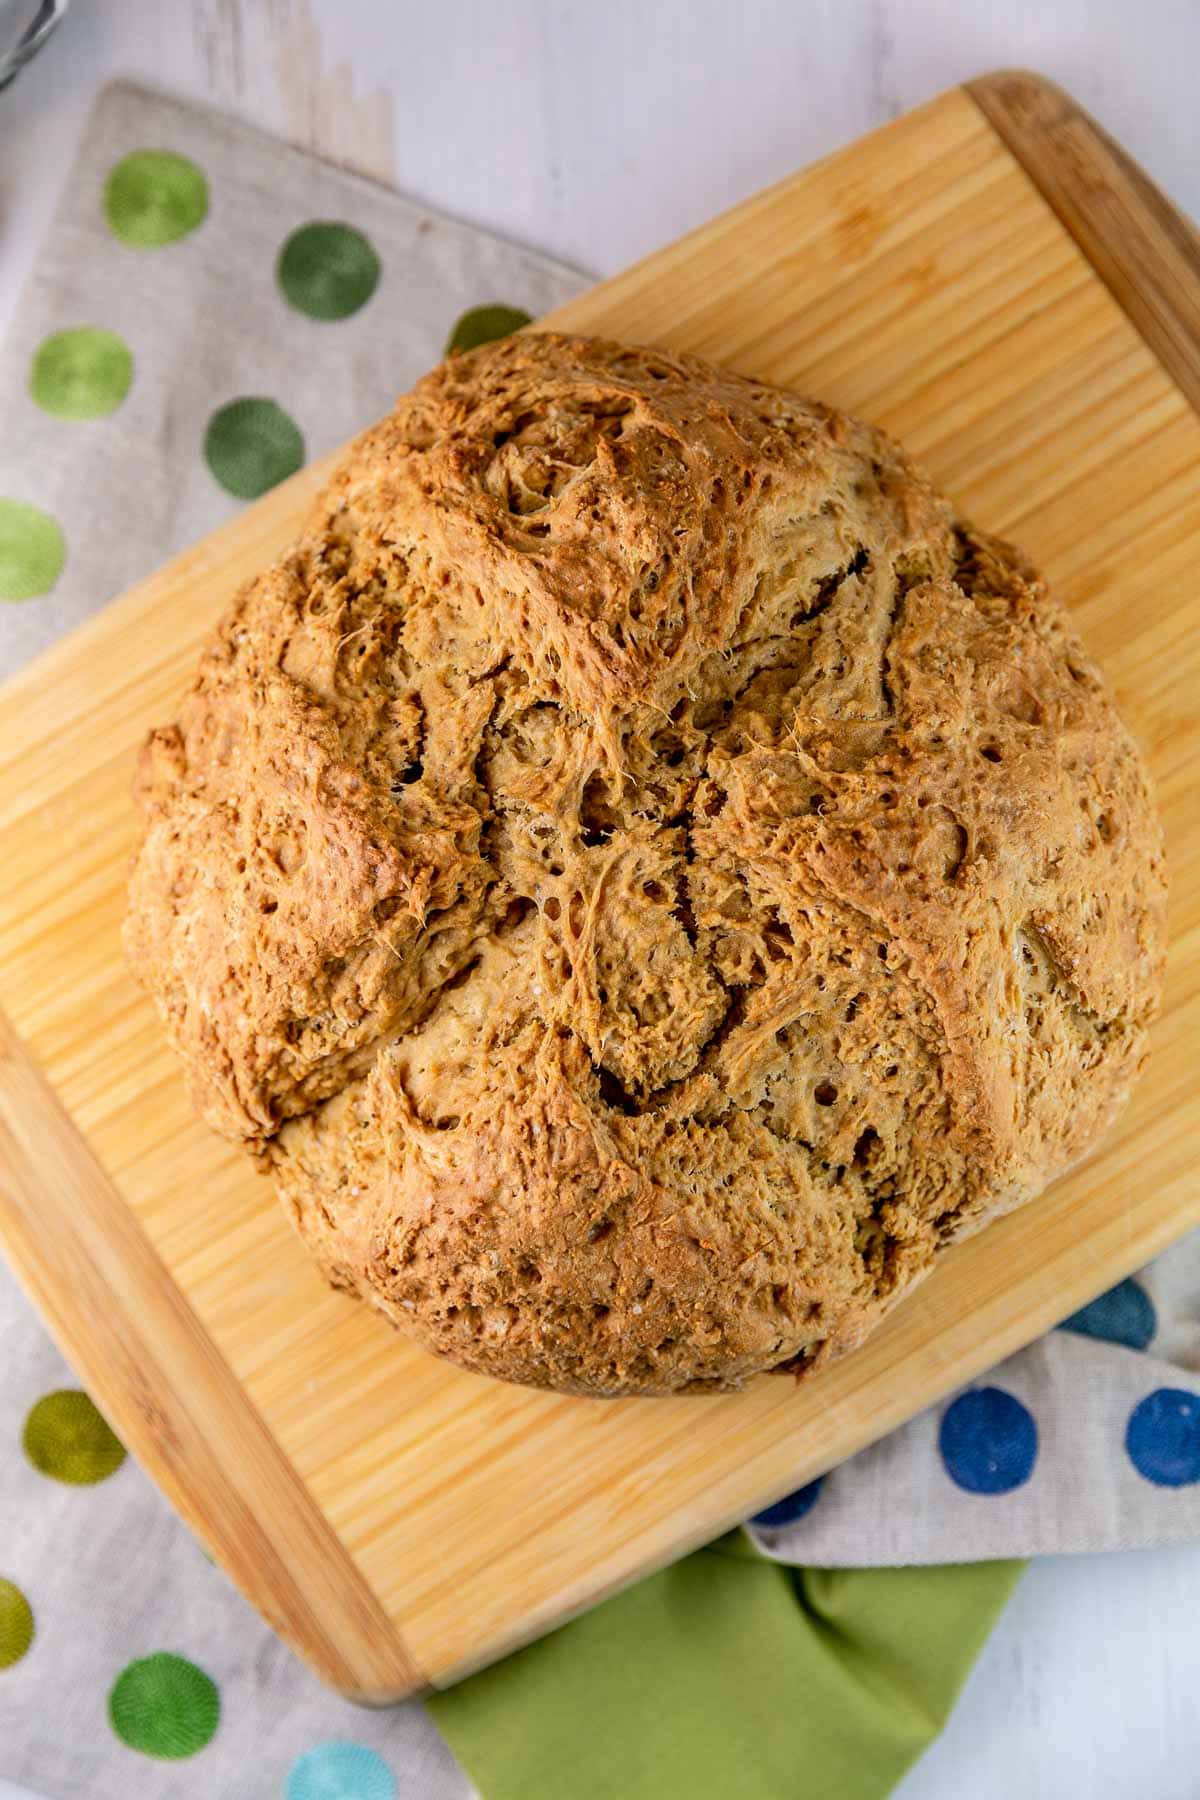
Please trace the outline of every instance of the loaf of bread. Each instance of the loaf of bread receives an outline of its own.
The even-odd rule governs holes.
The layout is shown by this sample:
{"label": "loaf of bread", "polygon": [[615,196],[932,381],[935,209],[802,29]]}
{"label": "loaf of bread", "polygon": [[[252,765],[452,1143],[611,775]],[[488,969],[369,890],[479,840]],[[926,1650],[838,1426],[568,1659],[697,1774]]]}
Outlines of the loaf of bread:
{"label": "loaf of bread", "polygon": [[186,1064],[201,1111],[273,1170],[286,1207],[329,1278],[459,1364],[517,1381],[601,1395],[730,1389],[771,1368],[806,1372],[858,1342],[950,1243],[1029,1198],[1089,1149],[1121,1103],[1142,1060],[1160,981],[1165,888],[1159,830],[1142,763],[1092,662],[1024,556],[969,525],[885,435],[825,407],[682,356],[548,334],[521,336],[444,363],[355,444],[292,551],[240,593],[214,635],[176,723],[151,734],[139,770],[145,833],[132,875],[126,947]]}

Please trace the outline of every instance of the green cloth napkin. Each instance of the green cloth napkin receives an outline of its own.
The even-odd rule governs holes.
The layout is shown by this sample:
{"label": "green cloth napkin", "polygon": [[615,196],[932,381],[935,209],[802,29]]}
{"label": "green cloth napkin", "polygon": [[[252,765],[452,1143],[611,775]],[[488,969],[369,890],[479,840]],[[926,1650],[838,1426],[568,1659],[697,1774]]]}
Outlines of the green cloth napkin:
{"label": "green cloth napkin", "polygon": [[878,1800],[882,1800],[937,1734],[1024,1565],[1015,1561],[872,1570],[807,1570],[762,1559],[743,1533],[736,1532],[618,1595],[549,1636],[427,1702],[450,1747],[487,1800]]}

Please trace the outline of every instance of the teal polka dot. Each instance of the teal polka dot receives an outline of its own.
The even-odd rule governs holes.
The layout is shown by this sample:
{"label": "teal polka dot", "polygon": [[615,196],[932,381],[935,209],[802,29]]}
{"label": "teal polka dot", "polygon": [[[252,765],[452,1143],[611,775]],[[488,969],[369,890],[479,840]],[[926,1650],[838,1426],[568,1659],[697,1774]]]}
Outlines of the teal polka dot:
{"label": "teal polka dot", "polygon": [[292,1767],[287,1782],[285,1800],[393,1800],[396,1792],[395,1780],[386,1762],[372,1749],[358,1743],[331,1741],[317,1746],[300,1757]]}
{"label": "teal polka dot", "polygon": [[1124,1346],[1139,1351],[1147,1348],[1157,1331],[1157,1316],[1152,1301],[1138,1282],[1130,1277],[1083,1307],[1063,1322],[1060,1328],[1065,1331]]}
{"label": "teal polka dot", "polygon": [[186,157],[165,150],[140,150],[127,155],[111,170],[104,192],[104,211],[111,231],[127,246],[144,249],[163,247],[189,234],[205,220],[208,208],[208,189],[204,173]]}
{"label": "teal polka dot", "polygon": [[302,435],[292,419],[271,398],[242,397],[227,404],[211,415],[204,442],[204,457],[216,481],[236,498],[255,499],[303,467],[305,451]]}
{"label": "teal polka dot", "polygon": [[522,309],[500,304],[489,304],[475,307],[463,313],[454,325],[443,352],[446,356],[471,350],[483,344],[503,338],[531,323],[532,316]]}
{"label": "teal polka dot", "polygon": [[175,1760],[192,1756],[209,1744],[217,1729],[220,1715],[220,1697],[214,1681],[190,1660],[168,1652],[158,1652],[127,1664],[114,1684],[109,1697],[109,1719],[115,1734],[130,1748],[150,1757]]}
{"label": "teal polka dot", "polygon": [[44,339],[34,356],[28,382],[33,400],[46,411],[63,419],[88,420],[105,416],[119,407],[129,391],[133,374],[133,358],[123,339],[113,331],[92,327],[81,327],[58,332]]}
{"label": "teal polka dot", "polygon": [[38,508],[12,499],[0,497],[0,601],[23,601],[41,596],[53,588],[63,568],[66,556],[66,544],[59,526],[51,516]]}
{"label": "teal polka dot", "polygon": [[339,321],[360,309],[370,299],[378,283],[381,270],[379,259],[367,238],[351,226],[337,222],[315,221],[296,229],[285,242],[279,256],[276,273],[280,289],[291,306],[315,320]]}

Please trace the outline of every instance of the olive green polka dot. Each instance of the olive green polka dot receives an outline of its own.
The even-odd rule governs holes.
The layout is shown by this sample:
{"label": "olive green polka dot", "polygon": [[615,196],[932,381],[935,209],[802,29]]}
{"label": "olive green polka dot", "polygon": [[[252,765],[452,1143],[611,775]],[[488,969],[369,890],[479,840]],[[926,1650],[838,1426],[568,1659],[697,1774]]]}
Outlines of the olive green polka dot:
{"label": "olive green polka dot", "polygon": [[59,1390],[42,1397],[31,1410],[24,1426],[23,1445],[29,1460],[37,1470],[62,1482],[77,1485],[92,1485],[112,1475],[125,1460],[125,1449],[87,1395],[79,1390]]}
{"label": "olive green polka dot", "polygon": [[6,1669],[19,1662],[29,1649],[34,1637],[34,1619],[30,1604],[20,1589],[11,1581],[0,1576],[0,1670]]}
{"label": "olive green polka dot", "polygon": [[61,573],[66,558],[66,545],[60,528],[51,516],[37,507],[0,496],[0,601],[24,601],[50,592]]}
{"label": "olive green polka dot", "polygon": [[186,1658],[167,1652],[158,1652],[128,1664],[115,1681],[109,1696],[109,1716],[114,1732],[127,1746],[148,1756],[170,1759],[189,1757],[204,1748],[216,1733],[220,1714],[220,1698],[216,1685],[206,1673]]}
{"label": "olive green polka dot", "polygon": [[202,223],[208,211],[208,188],[204,174],[190,159],[169,151],[143,150],[126,155],[111,171],[104,192],[104,211],[111,230],[123,243],[135,248],[159,248],[184,237]]}
{"label": "olive green polka dot", "polygon": [[481,345],[507,336],[531,322],[531,315],[522,309],[500,304],[490,304],[475,307],[463,313],[454,326],[447,341],[444,354],[448,355],[473,349]]}
{"label": "olive green polka dot", "polygon": [[29,384],[32,397],[47,412],[66,419],[84,420],[102,417],[119,407],[129,391],[133,373],[133,358],[122,337],[108,329],[81,327],[55,333],[44,340],[36,352],[31,366]]}
{"label": "olive green polka dot", "polygon": [[292,419],[272,399],[257,397],[243,397],[224,405],[211,416],[203,445],[206,462],[218,483],[234,496],[246,499],[256,498],[301,468],[305,458],[303,437]]}
{"label": "olive green polka dot", "polygon": [[279,285],[290,306],[315,319],[325,321],[341,320],[361,308],[373,295],[381,273],[380,261],[368,239],[353,227],[337,222],[315,221],[298,228],[286,240],[279,255],[276,272]]}

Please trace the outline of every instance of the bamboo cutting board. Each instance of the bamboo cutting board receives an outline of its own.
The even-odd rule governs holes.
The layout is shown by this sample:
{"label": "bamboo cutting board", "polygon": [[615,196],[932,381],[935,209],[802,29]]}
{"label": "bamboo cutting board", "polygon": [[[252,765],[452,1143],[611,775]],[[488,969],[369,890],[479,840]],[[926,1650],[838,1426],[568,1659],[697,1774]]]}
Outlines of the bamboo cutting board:
{"label": "bamboo cutting board", "polygon": [[554,323],[689,350],[822,397],[897,432],[974,517],[1028,546],[1072,608],[1154,765],[1167,822],[1174,909],[1169,986],[1149,1077],[1100,1154],[1037,1202],[956,1251],[865,1347],[804,1388],[769,1376],[740,1396],[610,1403],[512,1389],[437,1363],[319,1281],[264,1182],[193,1119],[151,1010],[123,972],[116,939],[134,820],[127,796],[134,747],[149,724],[171,717],[204,633],[237,584],[289,540],[323,470],[309,469],[128,595],[20,677],[0,700],[0,998],[11,1022],[0,1037],[0,1236],[23,1282],[118,1431],[267,1619],[329,1682],[372,1701],[451,1681],[814,1476],[1022,1345],[1200,1220],[1193,1054],[1200,1013],[1200,613],[1200,254],[1192,231],[1066,98],[1030,77],[1008,75],[956,90],[754,200],[561,311]]}

